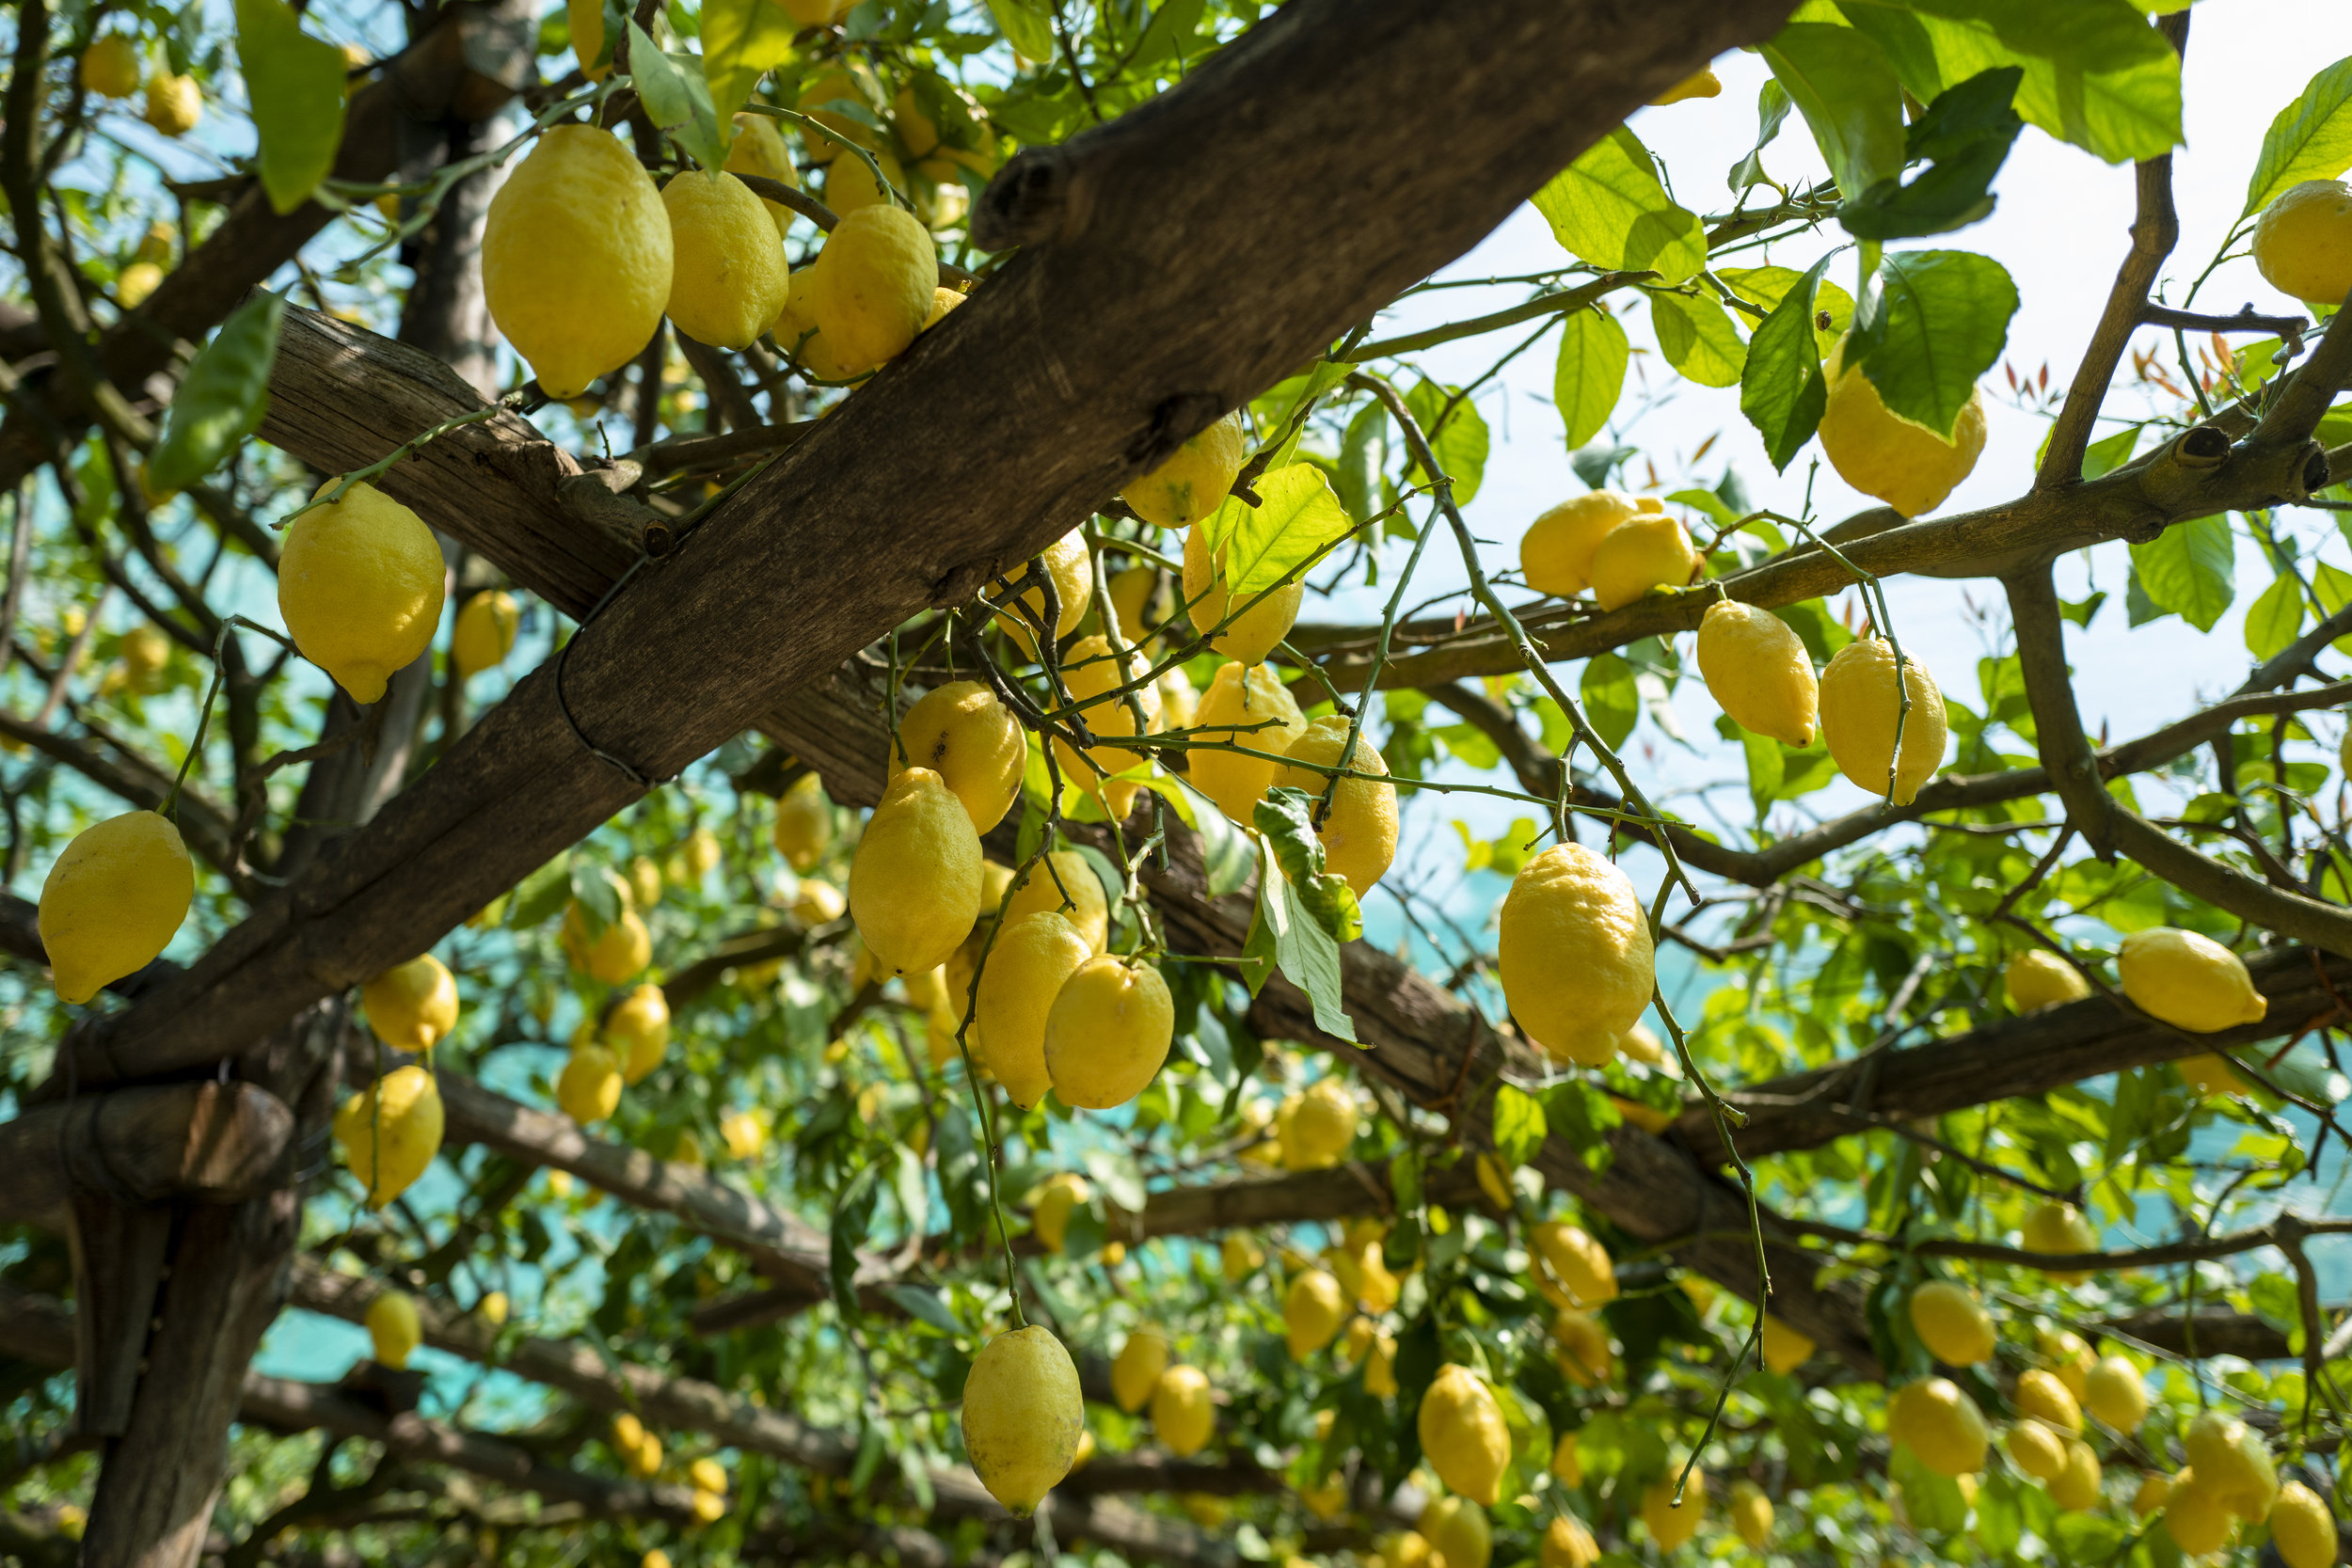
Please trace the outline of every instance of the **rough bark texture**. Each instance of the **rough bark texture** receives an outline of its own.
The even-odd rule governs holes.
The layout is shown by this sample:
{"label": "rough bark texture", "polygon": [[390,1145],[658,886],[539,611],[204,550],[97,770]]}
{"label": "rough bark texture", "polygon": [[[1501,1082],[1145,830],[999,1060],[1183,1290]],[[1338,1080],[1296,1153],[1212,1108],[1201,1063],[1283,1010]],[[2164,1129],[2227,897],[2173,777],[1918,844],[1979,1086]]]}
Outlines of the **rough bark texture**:
{"label": "rough bark texture", "polygon": [[39,1107],[0,1125],[0,1221],[20,1221],[55,1213],[77,1186],[142,1204],[182,1198],[209,1203],[249,1198],[282,1178],[294,1117],[284,1104],[257,1085],[204,1083],[135,1087]]}

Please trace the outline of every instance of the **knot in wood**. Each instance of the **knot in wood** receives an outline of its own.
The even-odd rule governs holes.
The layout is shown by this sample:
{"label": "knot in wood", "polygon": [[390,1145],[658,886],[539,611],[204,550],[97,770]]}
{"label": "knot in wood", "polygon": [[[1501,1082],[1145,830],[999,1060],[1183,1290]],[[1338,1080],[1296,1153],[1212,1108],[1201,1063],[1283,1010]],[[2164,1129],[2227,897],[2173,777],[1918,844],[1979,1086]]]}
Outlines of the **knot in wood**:
{"label": "knot in wood", "polygon": [[993,179],[974,210],[971,226],[972,240],[981,249],[992,251],[1047,243],[1075,230],[1066,220],[1072,216],[1074,166],[1067,152],[1059,147],[1032,148],[1019,152]]}
{"label": "knot in wood", "polygon": [[985,563],[968,561],[954,564],[933,578],[930,593],[930,604],[935,608],[950,608],[968,603],[993,573]]}

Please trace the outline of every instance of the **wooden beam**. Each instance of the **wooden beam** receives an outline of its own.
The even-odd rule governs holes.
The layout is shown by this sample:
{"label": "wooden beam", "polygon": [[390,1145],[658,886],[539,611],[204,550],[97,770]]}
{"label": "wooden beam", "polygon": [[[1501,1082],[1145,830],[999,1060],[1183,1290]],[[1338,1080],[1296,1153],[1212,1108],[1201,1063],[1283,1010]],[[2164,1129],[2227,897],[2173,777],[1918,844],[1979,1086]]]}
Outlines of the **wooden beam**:
{"label": "wooden beam", "polygon": [[256,1084],[209,1082],[131,1087],[34,1107],[0,1127],[0,1221],[19,1221],[54,1214],[77,1186],[139,1204],[181,1198],[202,1203],[234,1202],[254,1196],[288,1174],[287,1154],[294,1118],[285,1104]]}

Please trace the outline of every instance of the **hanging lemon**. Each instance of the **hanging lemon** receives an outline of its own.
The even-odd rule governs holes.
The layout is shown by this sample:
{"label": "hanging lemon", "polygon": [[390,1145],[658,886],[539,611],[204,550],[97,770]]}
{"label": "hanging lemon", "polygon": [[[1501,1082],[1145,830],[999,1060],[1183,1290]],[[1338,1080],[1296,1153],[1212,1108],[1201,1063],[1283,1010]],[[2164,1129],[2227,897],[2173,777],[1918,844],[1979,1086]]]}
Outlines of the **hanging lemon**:
{"label": "hanging lemon", "polygon": [[1656,990],[1654,945],[1645,911],[1629,877],[1602,856],[1579,845],[1562,843],[1535,857],[1517,873],[1502,911],[1498,942],[1499,968],[1507,1004],[1523,1031],[1556,1062],[1603,1067],[1616,1054],[1619,1041],[1638,1022]]}
{"label": "hanging lemon", "polygon": [[[1273,666],[1229,663],[1218,667],[1188,724],[1200,730],[1185,752],[1189,780],[1231,819],[1251,827],[1254,803],[1263,796],[1282,765],[1279,760],[1305,734],[1308,723]],[[1261,755],[1208,748],[1220,741]]]}
{"label": "hanging lemon", "polygon": [[142,68],[135,40],[120,33],[109,33],[94,40],[83,54],[78,64],[79,79],[87,90],[103,97],[120,99],[129,98],[139,87]]}
{"label": "hanging lemon", "polygon": [[[1947,712],[1934,680],[1915,659],[1904,657],[1902,686],[1909,705],[1898,696],[1895,651],[1884,639],[1875,637],[1852,641],[1832,657],[1819,682],[1820,725],[1833,759],[1845,778],[1872,795],[1891,798],[1895,805],[1908,805],[1941,765],[1947,739]],[[1900,762],[1894,764],[1899,727],[1900,731]]]}
{"label": "hanging lemon", "polygon": [[1678,588],[1688,585],[1701,571],[1701,558],[1679,520],[1662,513],[1643,512],[1610,531],[1594,552],[1590,571],[1594,594],[1603,610],[1613,610],[1634,603],[1655,588]]}
{"label": "hanging lemon", "polygon": [[1246,435],[1240,409],[1235,409],[1187,439],[1157,467],[1121,490],[1121,499],[1145,521],[1164,529],[1184,528],[1218,510],[1246,462]]}
{"label": "hanging lemon", "polygon": [[279,562],[278,603],[286,627],[303,655],[326,671],[357,703],[372,704],[383,698],[389,676],[423,654],[437,631],[443,605],[446,567],[437,539],[414,512],[366,483],[354,483],[339,500],[303,513],[287,531]]}
{"label": "hanging lemon", "polygon": [[912,765],[937,772],[963,804],[977,832],[987,833],[1002,820],[1018,796],[1027,753],[1025,731],[990,688],[978,681],[957,681],[937,688],[916,702],[899,721],[897,741],[888,754],[888,777],[895,778]]}
{"label": "hanging lemon", "polygon": [[2134,931],[2122,939],[2117,965],[2124,992],[2134,1004],[2159,1020],[2190,1032],[2210,1033],[2259,1022],[2266,1016],[2267,1001],[2254,987],[2243,961],[2233,951],[2200,934],[2169,927]]}
{"label": "hanging lemon", "polygon": [[194,870],[177,826],[155,813],[141,811],[118,816],[80,832],[58,856],[44,881],[39,908],[39,927],[59,1000],[71,1004],[87,1003],[107,984],[138,972],[161,954],[183,922],[194,896]]}
{"label": "hanging lemon", "polygon": [[1697,657],[1708,690],[1728,717],[1747,730],[1801,749],[1812,744],[1818,721],[1818,683],[1807,651],[1795,630],[1770,610],[1725,599],[1710,607],[1703,616],[1696,640]]}
{"label": "hanging lemon", "polygon": [[912,343],[933,307],[938,274],[936,250],[930,235],[912,214],[892,204],[862,207],[841,218],[811,269],[807,304],[815,324],[835,355],[855,373],[875,368],[902,353]]}
{"label": "hanging lemon", "polygon": [[1487,1508],[1497,1504],[1501,1479],[1509,1458],[1509,1437],[1502,1412],[1490,1387],[1466,1366],[1448,1364],[1442,1367],[1423,1396],[1417,1417],[1418,1433],[1424,1453],[1445,1485]]}
{"label": "hanging lemon", "polygon": [[1028,872],[1027,879],[1012,895],[1005,909],[1004,918],[1009,925],[1035,913],[1050,911],[1061,914],[1088,941],[1091,953],[1099,956],[1106,950],[1109,929],[1108,901],[1102,882],[1088,859],[1076,850],[1053,850]]}
{"label": "hanging lemon", "polygon": [[618,1062],[612,1053],[594,1045],[576,1045],[556,1084],[556,1097],[559,1106],[575,1121],[584,1127],[610,1117],[618,1108],[624,1085]]}
{"label": "hanging lemon", "polygon": [[1545,594],[1568,598],[1590,588],[1594,557],[1604,539],[1618,527],[1643,514],[1662,514],[1662,503],[1653,497],[1636,498],[1613,489],[1597,489],[1557,505],[1539,515],[1522,537],[1520,551],[1522,577],[1529,587]]}
{"label": "hanging lemon", "polygon": [[[1052,640],[1057,641],[1074,629],[1088,613],[1092,588],[1092,562],[1082,533],[1074,529],[1041,552],[1056,597]],[[1033,585],[1020,594],[1017,602],[1028,608],[1026,616],[1009,610],[999,612],[994,621],[1030,658],[1038,656],[1032,621],[1041,624],[1045,617],[1044,592]],[[1006,583],[999,581],[992,596],[1002,602]]]}
{"label": "hanging lemon", "polygon": [[1992,1317],[1974,1293],[1957,1283],[1934,1279],[1915,1290],[1909,1303],[1909,1314],[1915,1332],[1932,1355],[1944,1364],[1962,1368],[1991,1360],[1996,1346],[1996,1330]]}
{"label": "hanging lemon", "polygon": [[1089,1186],[1083,1178],[1068,1172],[1058,1172],[1046,1179],[1031,1196],[1032,1229],[1046,1249],[1059,1253],[1063,1248],[1069,1218],[1076,1207],[1089,1201],[1091,1196]]}
{"label": "hanging lemon", "polygon": [[[1073,701],[1085,705],[1083,721],[1096,736],[1128,736],[1159,729],[1160,699],[1156,685],[1141,683],[1150,666],[1139,649],[1125,646],[1115,655],[1107,639],[1098,635],[1082,639],[1069,648],[1061,659],[1065,681]],[[1146,765],[1146,757],[1135,751],[1112,745],[1097,745],[1081,752],[1056,734],[1052,742],[1064,780],[1097,797],[1112,820],[1124,819],[1143,786],[1138,780],[1116,777]],[[1122,686],[1133,689],[1110,696]]]}
{"label": "hanging lemon", "polygon": [[919,974],[943,964],[963,941],[978,917],[981,884],[979,844],[970,816],[938,773],[920,767],[907,768],[889,784],[857,847],[849,879],[848,904],[867,950],[893,974]]}
{"label": "hanging lemon", "polygon": [[[741,110],[733,116],[735,134],[724,166],[728,173],[764,177],[797,189],[801,183],[776,121],[770,117]],[[761,201],[780,239],[786,236],[796,214],[787,205],[762,198]]]}
{"label": "hanging lemon", "polygon": [[1077,1371],[1062,1343],[1043,1327],[1032,1326],[996,1336],[975,1360],[965,1383],[961,1424],[968,1458],[991,1495],[1018,1517],[1026,1517],[1072,1467],[1086,1423]]}
{"label": "hanging lemon", "polygon": [[1053,1083],[1046,1062],[1047,1021],[1066,982],[1094,957],[1087,938],[1057,912],[1024,915],[1005,927],[979,978],[977,1020],[983,1043],[978,1053],[1014,1102],[1025,1110],[1038,1104]]}
{"label": "hanging lemon", "polygon": [[577,901],[568,906],[558,937],[573,965],[607,985],[620,985],[633,978],[651,962],[650,934],[633,909],[626,908],[595,937],[588,936],[588,914]]}
{"label": "hanging lemon", "polygon": [[424,1067],[409,1064],[382,1076],[376,1083],[348,1098],[333,1117],[333,1131],[346,1165],[362,1185],[368,1207],[380,1210],[420,1179],[442,1144],[444,1114],[437,1081]]}
{"label": "hanging lemon", "polygon": [[605,1024],[605,1036],[620,1064],[624,1082],[632,1085],[649,1075],[664,1055],[671,1033],[671,1016],[664,991],[658,986],[642,983],[614,1007]]}
{"label": "hanging lemon", "polygon": [[1177,1458],[1187,1458],[1205,1447],[1215,1428],[1215,1406],[1209,1383],[1201,1370],[1186,1365],[1170,1366],[1162,1375],[1152,1394],[1151,1403],[1152,1429],[1164,1446]]}
{"label": "hanging lemon", "polygon": [[1283,1311],[1287,1346],[1293,1358],[1302,1358],[1327,1347],[1337,1336],[1343,1318],[1345,1304],[1342,1287],[1332,1274],[1323,1269],[1311,1269],[1298,1274],[1291,1282],[1286,1292]]}
{"label": "hanging lemon", "polygon": [[1045,1022],[1043,1047],[1045,1064],[1058,1099],[1073,1108],[1110,1109],[1126,1103],[1143,1091],[1165,1062],[1172,1040],[1174,1014],[1171,996],[1156,967],[1140,959],[1105,955],[1090,959],[1071,974],[1055,998]]}
{"label": "hanging lemon", "polygon": [[1245,664],[1262,663],[1290,631],[1303,601],[1305,583],[1298,580],[1246,594],[1232,594],[1228,588],[1225,545],[1217,546],[1213,561],[1205,521],[1191,526],[1185,536],[1182,579],[1188,618],[1217,652]]}
{"label": "hanging lemon", "polygon": [[832,844],[834,833],[833,807],[816,772],[802,774],[778,799],[771,837],[774,845],[796,872],[805,872],[817,865]]}
{"label": "hanging lemon", "polygon": [[1853,488],[1885,502],[1907,518],[1931,513],[1972,470],[1984,447],[1987,425],[1981,390],[1974,389],[1958,417],[1949,439],[1888,409],[1861,368],[1845,364],[1846,339],[1841,339],[1820,368],[1829,390],[1818,428],[1822,448],[1835,468]]}
{"label": "hanging lemon", "polygon": [[[1359,735],[1346,771],[1332,793],[1328,811],[1321,815],[1316,831],[1326,851],[1326,871],[1344,878],[1359,899],[1365,898],[1393,861],[1399,835],[1395,785],[1385,782],[1389,769],[1367,735]],[[1271,785],[1302,789],[1320,799],[1330,783],[1332,770],[1339,770],[1351,723],[1348,718],[1334,713],[1311,721],[1285,753],[1288,760],[1277,771]]]}
{"label": "hanging lemon", "polygon": [[1147,1403],[1169,1362],[1170,1345],[1166,1332],[1155,1324],[1143,1322],[1129,1333],[1110,1369],[1115,1400],[1122,1410],[1130,1414],[1137,1412]]}
{"label": "hanging lemon", "polygon": [[459,999],[453,977],[438,959],[428,953],[382,974],[362,987],[361,998],[372,1029],[389,1048],[412,1052],[426,1052],[453,1029],[459,1014]]}
{"label": "hanging lemon", "polygon": [[2013,1009],[2023,1015],[2089,996],[2092,988],[2077,970],[2057,955],[2037,947],[2012,957],[2004,971],[2004,988]]}
{"label": "hanging lemon", "polygon": [[519,628],[520,608],[514,595],[501,590],[475,594],[459,608],[453,631],[451,654],[461,679],[468,679],[483,671],[501,664],[514,646]]}
{"label": "hanging lemon", "polygon": [[765,332],[787,304],[789,267],[773,223],[756,197],[733,174],[690,169],[673,177],[661,189],[661,201],[670,226],[673,261],[666,310],[675,325],[690,339],[729,351],[744,349]]}
{"label": "hanging lemon", "polygon": [[364,1315],[364,1323],[371,1338],[375,1362],[393,1370],[405,1370],[412,1354],[421,1343],[421,1315],[413,1299],[402,1291],[385,1290],[371,1302]]}
{"label": "hanging lemon", "polygon": [[1355,1142],[1360,1123],[1360,1107],[1342,1078],[1328,1072],[1284,1103],[1277,1121],[1277,1138],[1285,1169],[1296,1171],[1327,1168],[1340,1163]]}

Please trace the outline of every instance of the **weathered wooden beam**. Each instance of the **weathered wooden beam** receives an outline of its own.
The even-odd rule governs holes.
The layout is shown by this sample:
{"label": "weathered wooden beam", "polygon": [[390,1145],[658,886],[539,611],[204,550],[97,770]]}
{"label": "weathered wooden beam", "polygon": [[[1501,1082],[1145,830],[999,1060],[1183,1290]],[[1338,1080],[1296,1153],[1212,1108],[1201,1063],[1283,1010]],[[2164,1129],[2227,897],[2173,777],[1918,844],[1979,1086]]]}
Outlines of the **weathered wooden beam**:
{"label": "weathered wooden beam", "polygon": [[0,1126],[0,1222],[54,1215],[75,1187],[105,1193],[125,1201],[151,1205],[177,1198],[204,1203],[232,1202],[254,1196],[284,1177],[294,1117],[284,1103],[255,1084],[207,1082],[131,1087],[36,1106]]}
{"label": "weathered wooden beam", "polygon": [[[2110,1333],[2171,1354],[2197,1357],[2233,1355],[2251,1361],[2283,1361],[2296,1354],[2285,1332],[2261,1317],[2226,1308],[2201,1308],[2192,1314],[2158,1309],[2086,1325],[2086,1331]],[[2327,1321],[2333,1321],[2343,1307],[2323,1308]]]}

